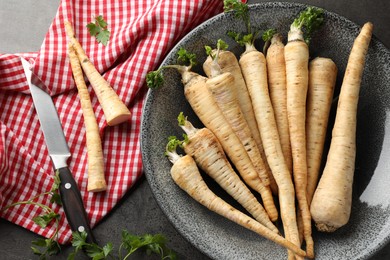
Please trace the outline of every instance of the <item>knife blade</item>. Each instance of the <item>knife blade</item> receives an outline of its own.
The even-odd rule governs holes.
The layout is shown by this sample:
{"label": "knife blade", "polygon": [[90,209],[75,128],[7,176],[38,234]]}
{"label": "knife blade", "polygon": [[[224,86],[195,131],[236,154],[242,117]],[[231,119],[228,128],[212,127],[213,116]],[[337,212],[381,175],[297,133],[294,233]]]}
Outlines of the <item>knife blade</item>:
{"label": "knife blade", "polygon": [[50,95],[35,84],[38,79],[31,71],[29,62],[23,58],[21,58],[22,64],[31,93],[35,109],[37,113],[41,128],[43,132],[46,145],[55,171],[58,171],[60,180],[59,190],[62,204],[66,218],[70,226],[72,231],[86,231],[87,235],[87,242],[92,243],[97,243],[90,227],[87,215],[81,195],[80,191],[74,178],[68,166],[67,160],[72,156],[69,149],[56,108]]}

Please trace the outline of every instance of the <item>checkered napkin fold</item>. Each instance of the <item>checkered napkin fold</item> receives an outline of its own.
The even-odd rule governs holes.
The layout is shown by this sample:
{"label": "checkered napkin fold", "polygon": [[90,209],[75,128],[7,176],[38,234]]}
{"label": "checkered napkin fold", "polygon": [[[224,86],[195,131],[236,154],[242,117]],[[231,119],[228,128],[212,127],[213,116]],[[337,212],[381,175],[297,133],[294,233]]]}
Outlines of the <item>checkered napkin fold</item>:
{"label": "checkered napkin fold", "polygon": [[[20,55],[31,62],[33,71],[45,84],[45,91],[51,95],[58,112],[72,156],[69,162],[69,166],[80,189],[92,227],[107,214],[142,175],[142,164],[140,146],[140,125],[142,108],[148,88],[144,85],[146,73],[156,68],[164,57],[177,41],[197,25],[222,11],[223,1],[195,0],[162,0],[138,1],[132,0],[122,1],[110,0],[88,1],[63,0],[49,29],[38,53],[0,54],[0,208],[18,201],[27,200],[37,195],[50,190],[53,184],[53,170],[20,60]],[[93,64],[114,89],[129,109],[132,115],[130,120],[117,126],[108,126],[96,96],[88,84],[88,88],[102,138],[107,188],[106,192],[94,193],[87,191],[87,156],[84,121],[67,54],[68,39],[64,27],[64,20],[69,20],[72,24],[77,37]],[[32,205],[21,205],[9,209],[0,213],[1,217],[45,237],[51,237],[55,231],[55,226],[41,228],[32,221],[33,217],[43,213],[41,209]],[[107,22],[111,35],[107,46],[98,43],[88,32],[86,25],[101,14]],[[37,201],[52,207],[62,215],[59,232],[59,243],[68,243],[71,237],[71,231],[61,207],[51,204],[45,196]]]}

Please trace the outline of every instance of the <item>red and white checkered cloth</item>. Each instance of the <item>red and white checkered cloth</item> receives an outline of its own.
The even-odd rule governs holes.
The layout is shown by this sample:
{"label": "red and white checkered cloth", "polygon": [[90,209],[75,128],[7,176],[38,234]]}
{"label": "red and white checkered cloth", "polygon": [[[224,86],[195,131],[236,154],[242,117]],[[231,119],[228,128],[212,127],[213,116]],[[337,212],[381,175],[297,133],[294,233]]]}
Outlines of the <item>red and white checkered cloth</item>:
{"label": "red and white checkered cloth", "polygon": [[[179,39],[200,23],[222,11],[223,0],[148,0],[102,0],[90,1],[63,0],[47,33],[39,53],[7,54],[0,54],[0,208],[14,202],[26,200],[51,189],[53,182],[53,170],[27,84],[19,56],[23,56],[32,62],[34,71],[44,82],[56,105],[72,155],[68,163],[81,192],[92,227],[107,214],[139,178],[143,174],[140,146],[140,123],[142,106],[146,96],[147,88],[144,83],[146,73],[156,68],[168,52]],[[63,23],[65,19],[72,22],[76,35],[87,54],[100,72],[110,83],[131,111],[132,117],[129,122],[113,127],[108,127],[96,97],[90,87],[91,99],[102,135],[105,160],[105,169],[108,188],[106,192],[92,193],[87,191],[87,178],[86,174],[87,158],[84,122],[66,51],[67,39]],[[1,213],[1,217],[48,238],[56,228],[52,226],[44,229],[33,223],[32,218],[42,212],[38,207],[27,205],[13,207]],[[100,14],[107,21],[111,36],[107,46],[100,44],[87,32],[86,25]],[[59,234],[59,243],[65,243],[69,241],[71,234],[61,207],[51,204],[46,196],[37,201],[52,207],[62,215]]]}

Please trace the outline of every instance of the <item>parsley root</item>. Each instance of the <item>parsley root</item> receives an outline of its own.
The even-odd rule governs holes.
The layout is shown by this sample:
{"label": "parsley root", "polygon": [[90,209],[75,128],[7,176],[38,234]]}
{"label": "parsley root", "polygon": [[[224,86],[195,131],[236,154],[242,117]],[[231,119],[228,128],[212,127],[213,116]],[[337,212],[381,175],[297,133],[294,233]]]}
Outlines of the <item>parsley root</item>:
{"label": "parsley root", "polygon": [[86,130],[86,142],[88,161],[88,165],[87,169],[88,173],[88,191],[97,192],[106,190],[107,186],[104,173],[104,163],[103,152],[99,130],[96,118],[92,106],[87,87],[85,83],[81,67],[78,59],[73,47],[69,45],[68,48],[68,54],[74,78],[77,88],[81,106],[83,113],[84,123]]}
{"label": "parsley root", "polygon": [[[307,170],[306,135],[306,103],[309,75],[308,69],[309,55],[309,48],[308,43],[312,33],[322,25],[323,19],[323,10],[310,7],[301,12],[291,25],[288,34],[288,41],[284,49],[286,69],[287,97],[287,112],[293,163],[293,176],[299,212],[302,218],[303,230],[303,235],[306,245],[307,254],[309,258],[314,258],[314,242],[312,236],[311,218],[307,195]],[[306,35],[302,30],[305,29]]]}
{"label": "parsley root", "polygon": [[352,203],[352,187],[355,169],[356,147],[356,124],[357,108],[362,77],[365,61],[372,35],[373,25],[368,21],[362,28],[355,40],[350,53],[339,96],[335,122],[333,127],[330,147],[325,167],[312,200],[311,207],[311,211],[312,217],[318,230],[326,232],[333,232],[348,223],[351,211]]}
{"label": "parsley root", "polygon": [[337,66],[330,58],[318,57],[309,62],[309,79],[306,110],[306,134],[307,166],[307,195],[309,206],[318,183],[319,175],[328,123],[329,115],[333,98],[337,75]]}
{"label": "parsley root", "polygon": [[89,59],[82,47],[75,36],[75,34],[71,24],[69,21],[64,21],[65,27],[68,38],[71,45],[74,49],[84,72],[92,86],[95,92],[103,111],[106,118],[107,124],[111,126],[116,125],[129,120],[131,116],[130,111],[107,81],[103,77],[97,70],[93,64]]}
{"label": "parsley root", "polygon": [[284,47],[281,34],[276,33],[271,37],[269,46],[266,54],[267,70],[269,93],[274,110],[275,118],[282,148],[282,151],[289,170],[292,174],[292,161],[290,137],[287,114],[287,99],[286,76],[286,70],[284,52]]}

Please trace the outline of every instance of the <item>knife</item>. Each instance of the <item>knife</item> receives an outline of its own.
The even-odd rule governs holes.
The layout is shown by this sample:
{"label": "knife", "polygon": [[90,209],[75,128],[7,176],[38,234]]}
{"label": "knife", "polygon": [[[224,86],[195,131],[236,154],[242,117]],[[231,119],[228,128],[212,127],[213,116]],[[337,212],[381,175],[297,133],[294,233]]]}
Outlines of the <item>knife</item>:
{"label": "knife", "polygon": [[68,166],[67,161],[70,158],[71,154],[63,132],[62,126],[55,106],[50,95],[33,83],[39,80],[32,72],[30,68],[30,63],[26,60],[21,58],[23,68],[26,76],[36,112],[38,116],[41,128],[43,132],[46,145],[55,171],[58,171],[60,180],[59,190],[62,204],[66,217],[72,231],[87,232],[87,237],[86,241],[90,243],[96,243],[96,241],[91,230],[81,195],[78,187]]}

